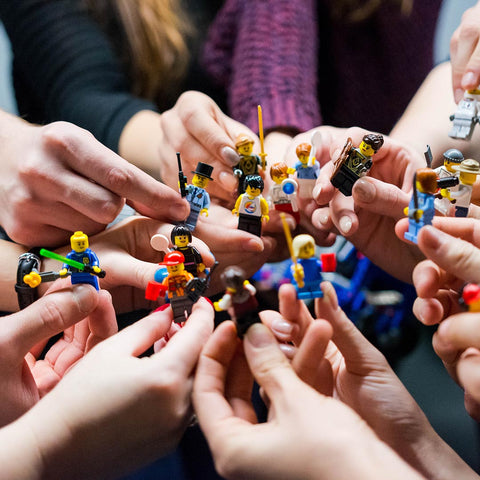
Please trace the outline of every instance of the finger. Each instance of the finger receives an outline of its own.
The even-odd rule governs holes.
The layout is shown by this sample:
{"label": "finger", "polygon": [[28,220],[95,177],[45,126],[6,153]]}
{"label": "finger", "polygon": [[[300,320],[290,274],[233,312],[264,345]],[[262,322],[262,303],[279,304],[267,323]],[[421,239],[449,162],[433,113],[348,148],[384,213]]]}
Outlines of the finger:
{"label": "finger", "polygon": [[342,236],[348,236],[353,234],[358,230],[359,224],[358,218],[354,210],[354,203],[352,197],[347,197],[340,193],[335,194],[330,203],[330,213],[333,223]]}
{"label": "finger", "polygon": [[271,402],[280,408],[288,410],[288,394],[285,392],[291,392],[298,388],[298,379],[284,354],[281,352],[273,335],[267,327],[260,323],[251,326],[247,332],[244,339],[244,347],[247,360],[251,370],[257,382],[264,390]]}
{"label": "finger", "polygon": [[86,350],[87,352],[92,349],[95,345],[118,332],[118,328],[115,311],[113,307],[112,300],[110,293],[104,290],[98,291],[99,301],[96,309],[88,316],[88,323],[90,334],[86,346]]}
{"label": "finger", "polygon": [[471,90],[477,88],[480,84],[480,44],[477,37],[477,42],[474,50],[465,68],[465,72],[462,77],[462,81],[461,85],[463,89],[467,90]]}
{"label": "finger", "polygon": [[412,276],[413,282],[418,296],[422,298],[429,298],[435,296],[439,289],[443,288],[447,288],[455,282],[456,277],[447,273],[432,261],[430,260],[424,260],[415,266]]}
{"label": "finger", "polygon": [[167,346],[154,356],[164,369],[169,365],[175,368],[180,376],[187,377],[191,374],[198,360],[203,346],[213,330],[213,317],[214,317],[212,305],[205,299],[201,298],[194,306],[190,315],[184,327],[168,342]]}
{"label": "finger", "polygon": [[366,209],[370,212],[391,217],[397,220],[404,217],[403,208],[408,205],[409,199],[409,195],[395,185],[388,183],[369,177],[364,177],[355,182],[352,192],[354,201],[356,206]]}
{"label": "finger", "polygon": [[64,290],[49,293],[25,309],[15,314],[5,317],[2,321],[2,335],[4,336],[3,353],[15,361],[24,357],[30,348],[45,339],[60,333],[89,315],[98,305],[98,298],[97,291],[89,285],[80,284]]}
{"label": "finger", "polygon": [[469,396],[478,404],[480,404],[480,351],[472,348],[462,354],[457,364],[457,374],[459,382]]}
{"label": "finger", "polygon": [[[456,313],[459,311],[452,308],[452,303],[448,297],[448,292],[442,291],[432,298],[418,298],[414,301],[413,312],[418,320],[425,325],[434,325],[439,323],[451,313]],[[459,307],[457,299],[457,307]]]}
{"label": "finger", "polygon": [[480,314],[463,312],[449,317],[441,323],[437,331],[437,335],[442,342],[451,346],[459,350],[463,350],[469,347],[480,348]]}
{"label": "finger", "polygon": [[456,45],[456,50],[454,60],[452,63],[452,78],[455,85],[462,85],[462,78],[466,70],[466,67],[478,41],[478,27],[472,23],[467,25],[463,21],[458,33],[458,42]]}
{"label": "finger", "polygon": [[326,348],[333,334],[333,330],[331,326],[328,322],[321,320],[311,323],[297,352],[292,362],[292,367],[301,380],[316,389],[321,393],[325,395],[331,395],[333,390],[333,377],[330,364],[324,357]]}
{"label": "finger", "polygon": [[369,366],[373,364],[382,365],[387,365],[383,355],[370,344],[338,305],[337,297],[333,286],[328,282],[322,282],[321,287],[324,294],[323,298],[316,299],[315,304],[315,311],[317,318],[322,318],[327,320],[333,327],[333,335],[332,339],[344,357],[346,365],[349,371],[354,372],[363,373],[365,369],[365,365]]}
{"label": "finger", "polygon": [[418,246],[426,256],[444,270],[466,281],[480,283],[480,250],[472,244],[460,239],[451,236],[431,226],[425,226],[420,231],[418,238]]}
{"label": "finger", "polygon": [[452,217],[434,216],[432,225],[445,233],[454,237],[461,238],[466,241],[475,245],[476,246],[480,246],[480,223],[474,218],[458,218]]}
{"label": "finger", "polygon": [[[77,128],[73,129],[67,124],[60,123],[55,125],[55,129],[51,129],[46,135],[49,148],[56,151],[66,159],[67,163],[72,170],[93,181],[120,197],[124,197],[134,202],[135,210],[154,218],[170,217],[175,220],[180,220],[188,214],[188,206],[178,193],[170,189],[133,165],[123,159],[95,140],[93,136],[84,130]],[[97,205],[95,210],[99,210]]]}

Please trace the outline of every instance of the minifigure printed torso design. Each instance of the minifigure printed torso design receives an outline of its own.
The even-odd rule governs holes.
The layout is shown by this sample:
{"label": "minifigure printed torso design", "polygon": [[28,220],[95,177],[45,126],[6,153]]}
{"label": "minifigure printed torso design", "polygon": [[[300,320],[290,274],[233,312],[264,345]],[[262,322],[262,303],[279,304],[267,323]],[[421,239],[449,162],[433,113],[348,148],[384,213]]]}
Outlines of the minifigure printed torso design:
{"label": "minifigure printed torso design", "polygon": [[181,252],[185,258],[184,267],[185,265],[185,270],[194,276],[198,276],[197,265],[203,262],[202,257],[198,250],[192,245],[189,245],[185,247],[174,247],[174,250]]}
{"label": "minifigure printed torso design", "polygon": [[[64,264],[63,267],[64,268],[71,272],[71,284],[87,283],[93,286],[98,290],[99,288],[98,278],[90,273],[80,271],[74,267]],[[73,250],[66,255],[66,259],[67,258],[92,267],[95,266],[99,266],[99,262],[98,258],[94,252],[89,248],[88,248],[81,252],[77,252]]]}
{"label": "minifigure printed torso design", "polygon": [[240,160],[238,164],[233,168],[241,170],[244,177],[248,175],[258,174],[258,169],[261,164],[261,158],[257,155],[253,154],[251,155],[240,155]]}
{"label": "minifigure printed torso design", "polygon": [[245,193],[241,195],[241,200],[239,206],[238,211],[240,215],[246,215],[260,217],[262,215],[260,203],[262,198],[264,198],[260,196],[252,197]]}
{"label": "minifigure printed torso design", "polygon": [[195,229],[198,219],[200,213],[202,209],[208,209],[210,205],[210,198],[208,192],[203,188],[190,184],[187,187],[187,194],[186,199],[190,205],[190,214],[185,223],[193,230]]}
{"label": "minifigure printed torso design", "polygon": [[320,167],[317,161],[311,166],[303,164],[302,162],[298,161],[295,165],[295,169],[297,173],[297,179],[312,179],[314,180],[318,178]]}
{"label": "minifigure printed torso design", "polygon": [[[323,280],[322,271],[322,262],[318,259],[314,257],[309,258],[301,258],[297,259],[297,263],[303,268],[304,274],[304,286],[300,288],[294,278],[292,282],[297,290],[297,295],[299,299],[310,299],[324,296],[322,290],[321,292],[320,284]],[[294,264],[291,268],[293,275]]]}

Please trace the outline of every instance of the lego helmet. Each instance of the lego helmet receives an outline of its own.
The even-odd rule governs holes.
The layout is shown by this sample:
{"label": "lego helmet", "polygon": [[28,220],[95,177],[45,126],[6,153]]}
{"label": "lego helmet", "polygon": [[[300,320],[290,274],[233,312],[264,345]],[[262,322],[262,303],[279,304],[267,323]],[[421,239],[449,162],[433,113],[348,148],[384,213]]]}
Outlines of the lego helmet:
{"label": "lego helmet", "polygon": [[457,149],[452,148],[444,152],[443,155],[444,159],[450,161],[448,162],[459,164],[464,160],[464,157],[461,151]]}
{"label": "lego helmet", "polygon": [[181,252],[175,251],[166,254],[163,261],[159,265],[172,266],[178,265],[185,262],[185,260],[184,256]]}

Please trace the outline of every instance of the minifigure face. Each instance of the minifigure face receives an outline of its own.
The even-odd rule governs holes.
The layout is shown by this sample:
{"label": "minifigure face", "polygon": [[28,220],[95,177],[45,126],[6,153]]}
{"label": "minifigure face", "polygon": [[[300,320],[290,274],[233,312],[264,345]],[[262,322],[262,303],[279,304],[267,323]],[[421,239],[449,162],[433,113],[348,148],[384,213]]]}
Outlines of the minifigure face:
{"label": "minifigure face", "polygon": [[458,163],[454,162],[451,161],[445,158],[444,161],[444,166],[449,172],[454,173],[455,173],[455,170],[453,168],[454,165],[458,165]]}
{"label": "minifigure face", "polygon": [[167,265],[166,267],[169,275],[172,275],[181,273],[184,269],[184,264],[182,263],[180,263],[176,265]]}
{"label": "minifigure face", "polygon": [[298,253],[298,257],[302,259],[306,259],[310,258],[314,255],[315,251],[315,248],[313,243],[309,242],[303,245],[303,246],[299,248]]}
{"label": "minifigure face", "polygon": [[281,184],[283,181],[284,180],[288,178],[288,174],[284,173],[286,174],[276,175],[275,174],[272,178],[275,183],[277,184]]}
{"label": "minifigure face", "polygon": [[309,157],[308,155],[302,154],[298,156],[299,161],[304,165],[306,165],[308,163]]}
{"label": "minifigure face", "polygon": [[373,156],[374,152],[373,148],[369,145],[362,141],[359,147],[360,152],[364,155],[367,156]]}
{"label": "minifigure face", "polygon": [[71,248],[76,252],[81,252],[85,251],[88,247],[89,245],[88,238],[85,234],[81,236],[71,237]]}
{"label": "minifigure face", "polygon": [[246,156],[251,155],[253,148],[253,142],[248,142],[250,143],[245,143],[237,147],[237,152],[241,155],[242,155]]}
{"label": "minifigure face", "polygon": [[208,178],[201,175],[195,174],[192,180],[192,184],[197,187],[204,188],[208,185],[209,181],[209,179]]}
{"label": "minifigure face", "polygon": [[249,186],[246,187],[246,192],[248,196],[252,197],[256,197],[260,195],[261,193],[261,192],[260,188],[255,188],[249,185]]}
{"label": "minifigure face", "polygon": [[175,236],[175,246],[180,247],[184,247],[188,245],[189,241],[188,236],[186,235],[177,235],[179,236]]}

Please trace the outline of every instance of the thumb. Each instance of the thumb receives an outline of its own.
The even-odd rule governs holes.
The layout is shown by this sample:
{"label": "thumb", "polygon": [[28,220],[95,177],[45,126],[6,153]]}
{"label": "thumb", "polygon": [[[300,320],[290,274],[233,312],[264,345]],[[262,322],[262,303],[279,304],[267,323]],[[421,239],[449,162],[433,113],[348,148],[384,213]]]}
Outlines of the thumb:
{"label": "thumb", "polygon": [[255,323],[248,330],[244,340],[244,348],[246,357],[250,368],[257,382],[264,390],[273,403],[280,398],[286,393],[295,391],[296,384],[299,380],[287,359],[280,349],[271,331],[264,325],[260,323]]}
{"label": "thumb", "polygon": [[480,250],[470,243],[447,234],[431,226],[425,226],[420,231],[418,238],[418,245],[427,258],[431,260],[444,270],[453,275],[466,281],[480,283]]}
{"label": "thumb", "polygon": [[2,322],[5,343],[12,351],[12,358],[23,358],[33,346],[42,341],[63,331],[88,316],[97,306],[99,299],[98,294],[94,287],[84,284],[79,284],[65,290],[60,290],[46,295],[25,309],[19,312],[4,318]]}

